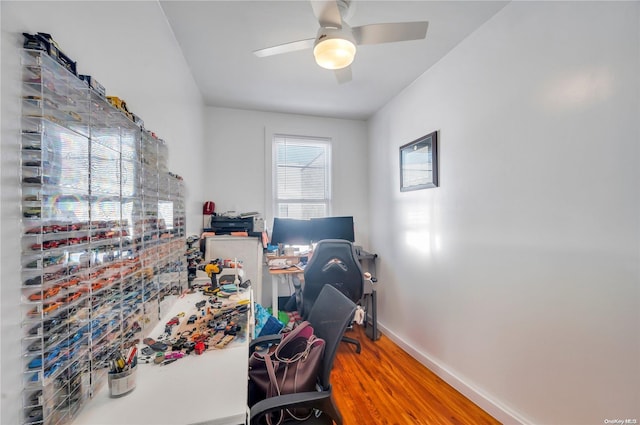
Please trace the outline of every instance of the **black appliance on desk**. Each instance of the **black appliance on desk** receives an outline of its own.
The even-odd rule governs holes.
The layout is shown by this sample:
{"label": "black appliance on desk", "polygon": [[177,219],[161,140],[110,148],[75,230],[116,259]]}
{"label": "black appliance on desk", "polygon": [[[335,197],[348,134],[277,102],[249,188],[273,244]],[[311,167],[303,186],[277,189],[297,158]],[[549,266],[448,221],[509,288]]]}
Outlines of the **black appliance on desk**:
{"label": "black appliance on desk", "polygon": [[204,232],[213,232],[217,235],[227,235],[233,232],[247,232],[249,236],[261,236],[261,231],[255,231],[259,229],[254,229],[254,217],[232,217],[218,216],[214,215],[211,218],[210,228],[205,228]]}

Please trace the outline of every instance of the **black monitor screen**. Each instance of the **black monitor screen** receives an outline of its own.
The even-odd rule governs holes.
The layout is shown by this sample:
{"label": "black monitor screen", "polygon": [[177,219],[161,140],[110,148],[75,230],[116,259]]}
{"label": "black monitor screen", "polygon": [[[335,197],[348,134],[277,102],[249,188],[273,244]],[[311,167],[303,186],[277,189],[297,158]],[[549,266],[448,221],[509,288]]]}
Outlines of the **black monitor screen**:
{"label": "black monitor screen", "polygon": [[284,244],[287,245],[309,245],[311,240],[310,229],[312,227],[309,220],[294,219],[288,218],[274,218],[271,240],[272,245]]}
{"label": "black monitor screen", "polygon": [[315,242],[325,239],[342,239],[355,242],[354,233],[354,224],[352,216],[346,216],[344,217],[335,217],[315,218],[311,219],[312,227],[312,240]]}

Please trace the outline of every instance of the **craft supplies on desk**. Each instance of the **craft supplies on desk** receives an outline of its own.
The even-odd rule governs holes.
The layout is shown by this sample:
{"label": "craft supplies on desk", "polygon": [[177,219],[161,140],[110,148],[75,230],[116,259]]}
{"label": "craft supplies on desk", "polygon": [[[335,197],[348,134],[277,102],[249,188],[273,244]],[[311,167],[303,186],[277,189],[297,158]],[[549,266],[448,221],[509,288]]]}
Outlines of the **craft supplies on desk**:
{"label": "craft supplies on desk", "polygon": [[[243,314],[247,316],[241,332],[237,333],[230,342],[231,334],[226,342],[213,340],[209,343],[219,345],[206,350],[200,355],[194,353],[180,357],[167,349],[160,364],[154,364],[153,360],[147,362],[144,355],[136,360],[137,365],[133,370],[135,391],[130,391],[126,397],[114,398],[106,388],[100,389],[87,404],[70,425],[120,425],[124,424],[153,425],[169,423],[184,424],[236,424],[245,423],[247,408],[247,367],[249,335],[253,334],[252,311],[248,309]],[[166,313],[161,321],[146,333],[155,340],[164,333],[166,323],[176,317],[180,319],[173,329],[176,338],[179,332],[185,337],[184,330],[191,329],[186,322],[195,309],[195,305],[203,299],[203,293],[192,293],[183,295]],[[206,295],[207,307],[224,314],[241,305],[251,306],[251,295],[249,290],[233,296],[236,300],[212,304]],[[206,327],[207,319],[196,316],[198,328]],[[142,345],[149,345],[143,341],[138,348],[142,355]],[[184,409],[174,408],[170,406],[188,406]],[[122,378],[116,375],[111,381]],[[127,353],[122,352],[122,357],[127,358]],[[192,406],[204,406],[204,408],[192,408]],[[218,332],[221,337],[225,332]]]}
{"label": "craft supplies on desk", "polygon": [[137,347],[131,347],[126,356],[123,356],[121,352],[117,352],[111,362],[111,369],[108,374],[108,384],[110,397],[121,397],[131,392],[136,387],[137,363]]}

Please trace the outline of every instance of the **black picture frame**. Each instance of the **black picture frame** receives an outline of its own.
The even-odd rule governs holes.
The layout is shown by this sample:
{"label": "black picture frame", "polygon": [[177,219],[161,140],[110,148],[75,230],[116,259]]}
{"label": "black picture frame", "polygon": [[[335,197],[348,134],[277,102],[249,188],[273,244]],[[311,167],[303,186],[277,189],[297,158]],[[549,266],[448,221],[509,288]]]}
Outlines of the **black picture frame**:
{"label": "black picture frame", "polygon": [[438,137],[437,130],[406,144],[400,147],[400,191],[403,192],[431,188],[439,187],[438,174]]}

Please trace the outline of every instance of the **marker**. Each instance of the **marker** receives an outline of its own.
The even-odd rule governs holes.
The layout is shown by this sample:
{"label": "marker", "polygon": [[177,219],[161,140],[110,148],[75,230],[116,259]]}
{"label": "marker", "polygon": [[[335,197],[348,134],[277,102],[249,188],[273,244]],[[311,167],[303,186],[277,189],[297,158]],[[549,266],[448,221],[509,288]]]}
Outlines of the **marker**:
{"label": "marker", "polygon": [[134,346],[129,350],[129,352],[127,360],[127,365],[130,365],[134,359],[137,352],[137,348],[138,347]]}

